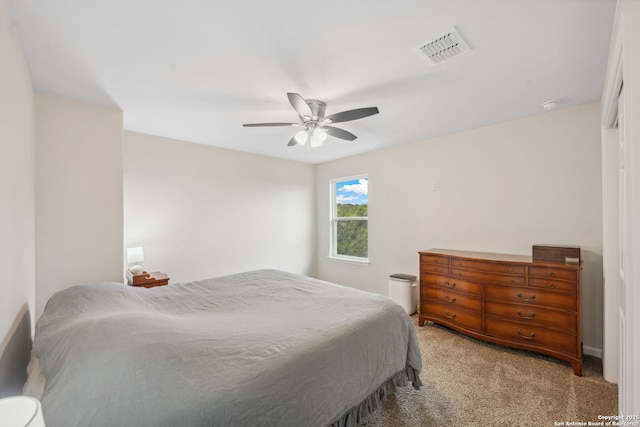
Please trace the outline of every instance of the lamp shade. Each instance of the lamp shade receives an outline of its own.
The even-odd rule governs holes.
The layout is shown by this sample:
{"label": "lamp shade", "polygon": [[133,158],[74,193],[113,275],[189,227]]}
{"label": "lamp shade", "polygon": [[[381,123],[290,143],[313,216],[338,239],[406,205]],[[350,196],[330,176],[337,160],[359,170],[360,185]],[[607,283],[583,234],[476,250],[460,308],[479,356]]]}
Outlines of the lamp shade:
{"label": "lamp shade", "polygon": [[141,247],[134,247],[132,248],[127,248],[127,261],[128,263],[132,263],[143,262],[144,260],[143,248]]}
{"label": "lamp shade", "polygon": [[311,141],[310,143],[311,147],[317,147],[321,146],[324,141],[327,137],[327,133],[322,129],[320,128],[316,128],[312,131],[310,139]]}
{"label": "lamp shade", "polygon": [[41,427],[45,427],[45,423],[43,417],[40,402],[35,398],[27,396],[14,396],[0,399],[0,427],[9,426]]}
{"label": "lamp shade", "polygon": [[295,135],[295,139],[299,144],[304,145],[307,141],[308,137],[308,133],[307,130],[301,130]]}

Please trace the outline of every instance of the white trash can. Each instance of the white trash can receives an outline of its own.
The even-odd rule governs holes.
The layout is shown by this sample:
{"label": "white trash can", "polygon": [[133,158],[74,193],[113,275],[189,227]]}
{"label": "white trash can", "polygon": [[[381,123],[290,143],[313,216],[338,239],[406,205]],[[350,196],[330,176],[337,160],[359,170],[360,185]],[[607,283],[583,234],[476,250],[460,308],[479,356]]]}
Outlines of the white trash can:
{"label": "white trash can", "polygon": [[389,298],[391,299],[403,307],[409,315],[410,315],[416,312],[417,304],[417,287],[416,276],[407,274],[397,273],[389,276]]}

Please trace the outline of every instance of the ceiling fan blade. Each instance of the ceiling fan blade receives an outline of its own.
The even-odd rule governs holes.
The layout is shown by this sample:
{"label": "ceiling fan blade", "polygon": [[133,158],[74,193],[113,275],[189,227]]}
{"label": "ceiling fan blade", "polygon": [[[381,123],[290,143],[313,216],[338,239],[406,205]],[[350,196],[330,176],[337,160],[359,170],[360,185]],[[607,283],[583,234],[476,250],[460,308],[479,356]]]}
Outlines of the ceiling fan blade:
{"label": "ceiling fan blade", "polygon": [[311,109],[302,96],[296,93],[287,93],[287,96],[292,106],[301,117],[307,116],[312,118],[313,114]]}
{"label": "ceiling fan blade", "polygon": [[369,107],[363,108],[350,110],[330,115],[325,117],[325,119],[330,119],[332,123],[344,122],[358,119],[370,116],[379,113],[378,107]]}
{"label": "ceiling fan blade", "polygon": [[351,141],[356,140],[357,136],[349,132],[342,129],[330,126],[323,126],[322,129],[326,130],[327,133],[332,136],[345,140]]}
{"label": "ceiling fan blade", "polygon": [[298,123],[254,123],[252,124],[244,124],[241,126],[248,127],[264,127],[283,126],[295,126],[300,124]]}
{"label": "ceiling fan blade", "polygon": [[290,141],[288,142],[287,146],[291,147],[297,145],[298,143],[295,137],[296,136],[292,137]]}

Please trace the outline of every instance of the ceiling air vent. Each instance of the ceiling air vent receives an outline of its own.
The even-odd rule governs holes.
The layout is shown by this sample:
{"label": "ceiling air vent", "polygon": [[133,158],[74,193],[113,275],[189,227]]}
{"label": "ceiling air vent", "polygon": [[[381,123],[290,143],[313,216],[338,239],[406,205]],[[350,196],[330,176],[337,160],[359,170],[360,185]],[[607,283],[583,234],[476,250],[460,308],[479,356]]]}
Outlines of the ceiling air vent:
{"label": "ceiling air vent", "polygon": [[419,54],[433,65],[435,65],[470,51],[471,50],[467,44],[462,38],[455,28],[453,28],[435,37],[417,47]]}

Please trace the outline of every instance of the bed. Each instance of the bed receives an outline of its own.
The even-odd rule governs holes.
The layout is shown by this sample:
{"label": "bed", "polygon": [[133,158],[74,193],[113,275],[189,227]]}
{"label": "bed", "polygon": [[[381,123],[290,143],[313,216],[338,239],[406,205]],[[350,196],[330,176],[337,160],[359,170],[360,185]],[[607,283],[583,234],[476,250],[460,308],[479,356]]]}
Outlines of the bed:
{"label": "bed", "polygon": [[403,308],[386,297],[278,270],[260,270],[205,280],[146,289],[108,283],[77,286],[55,293],[36,325],[33,350],[46,381],[40,398],[47,427],[100,426],[353,426],[377,408],[380,401],[401,386],[420,387],[421,359],[413,324]]}

